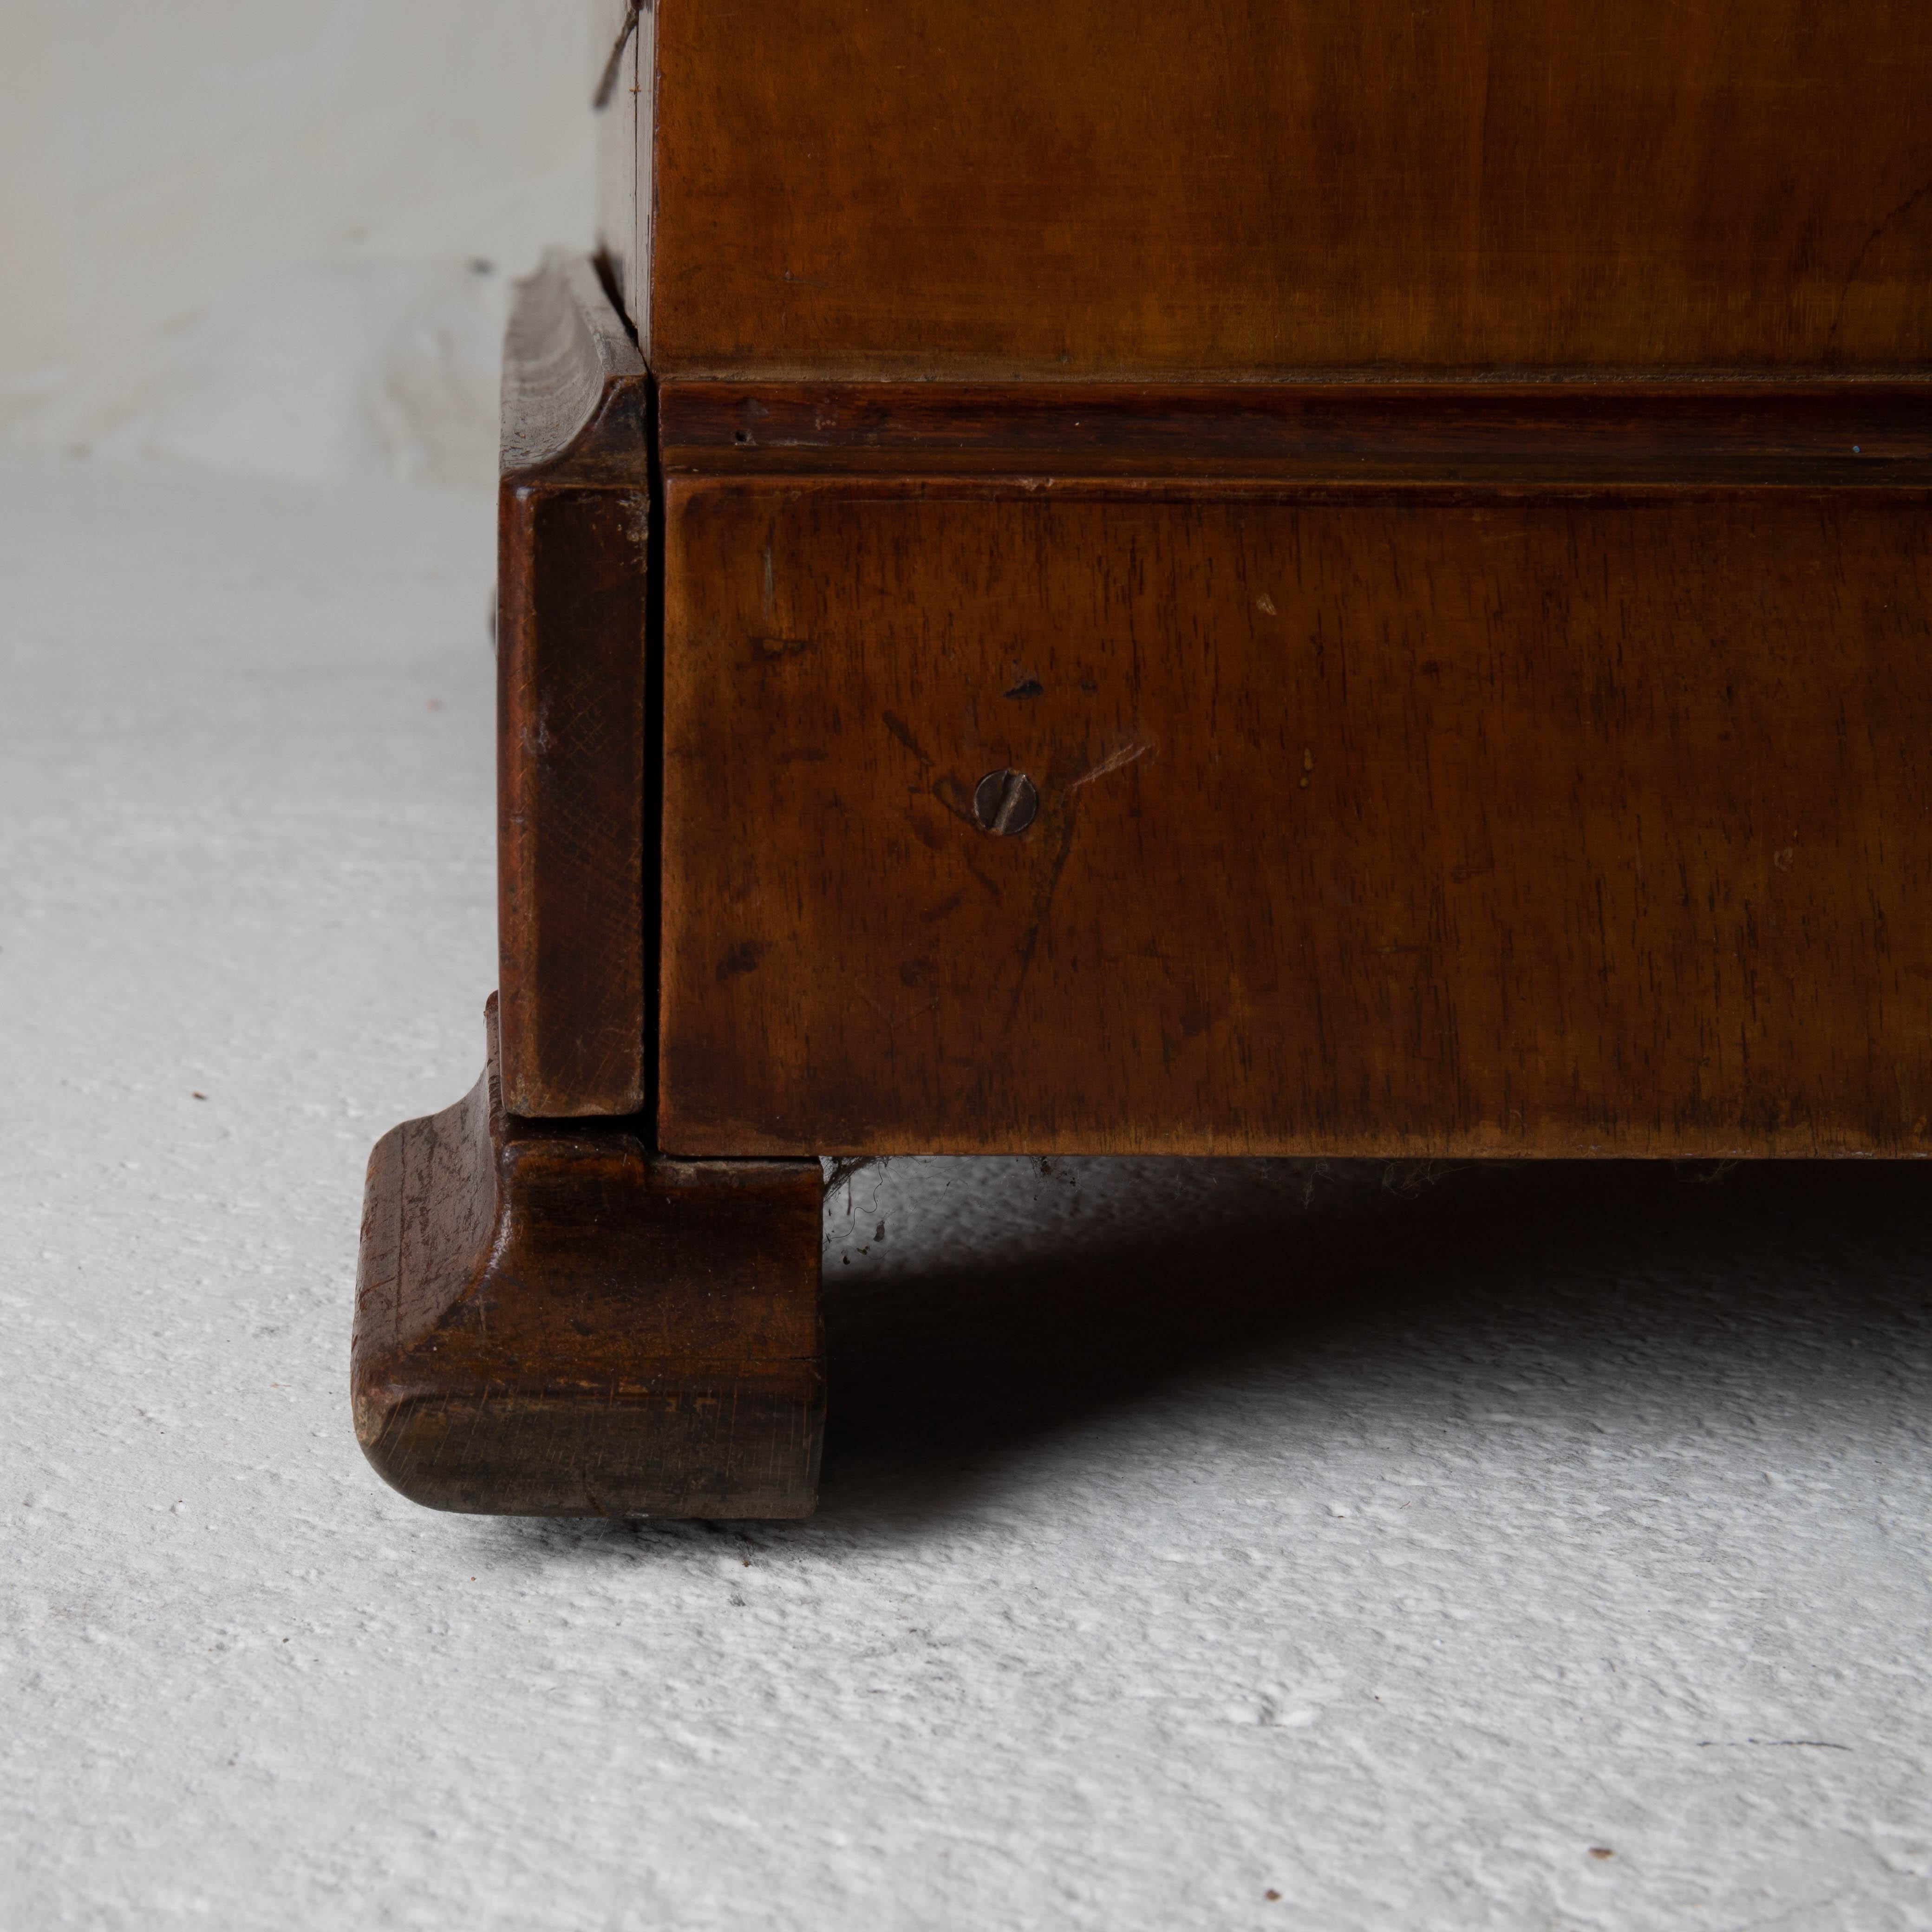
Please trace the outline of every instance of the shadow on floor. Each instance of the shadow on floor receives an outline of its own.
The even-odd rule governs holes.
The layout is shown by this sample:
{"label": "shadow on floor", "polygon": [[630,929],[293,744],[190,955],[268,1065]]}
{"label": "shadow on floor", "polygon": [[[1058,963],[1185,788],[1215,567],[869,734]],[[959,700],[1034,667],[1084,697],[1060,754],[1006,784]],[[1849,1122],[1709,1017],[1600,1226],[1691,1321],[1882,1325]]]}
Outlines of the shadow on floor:
{"label": "shadow on floor", "polygon": [[524,1560],[568,1561],[620,1540],[670,1550],[749,1534],[767,1546],[818,1535],[896,1539],[952,1520],[1054,1438],[1149,1403],[1218,1403],[1230,1378],[1277,1378],[1283,1400],[1348,1403],[1364,1388],[1418,1407],[1442,1400],[1445,1384],[1510,1361],[1580,1411],[1601,1399],[1610,1358],[1624,1389],[1663,1367],[1678,1403],[1723,1384],[1770,1411],[1888,1376],[1913,1401],[1932,1372],[1932,1229],[1925,1212],[1932,1170],[1916,1163],[1763,1162],[1726,1167],[1635,1162],[1484,1162],[1446,1170],[1337,1162],[1309,1202],[1294,1189],[1247,1194],[1222,1212],[1210,1196],[1158,1239],[1108,1240],[1105,1232],[1070,1232],[1064,1247],[1024,1265],[939,1268],[868,1279],[828,1276],[826,1310],[830,1404],[818,1516],[805,1524],[620,1523],[496,1520],[488,1532]]}
{"label": "shadow on floor", "polygon": [[1922,1354],[1932,1240],[1924,1210],[1932,1172],[1915,1163],[1784,1162],[1713,1168],[1649,1162],[1569,1162],[1466,1166],[1405,1190],[1358,1184],[1329,1210],[1285,1198],[1132,1245],[1085,1244],[1022,1268],[940,1271],[861,1285],[828,1280],[826,1313],[830,1408],[821,1492],[821,1520],[850,1529],[883,1513],[902,1528],[954,1509],[989,1470],[1060,1432],[1226,1376],[1276,1371],[1312,1387],[1334,1376],[1414,1375],[1418,1388],[1508,1349],[1584,1358],[1606,1346],[1732,1352],[1762,1373],[1788,1360],[1814,1373],[1821,1345],[1855,1346],[1868,1332]]}

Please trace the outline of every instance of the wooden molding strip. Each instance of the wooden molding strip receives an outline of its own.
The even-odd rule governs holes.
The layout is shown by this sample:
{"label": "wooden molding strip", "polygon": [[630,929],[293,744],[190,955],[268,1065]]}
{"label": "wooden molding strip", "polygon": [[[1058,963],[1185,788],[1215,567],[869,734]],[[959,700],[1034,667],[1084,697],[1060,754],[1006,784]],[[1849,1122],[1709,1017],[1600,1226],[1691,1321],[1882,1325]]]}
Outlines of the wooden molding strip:
{"label": "wooden molding strip", "polygon": [[1932,482],[1932,379],[1822,381],[1344,382],[1172,385],[855,382],[813,385],[669,380],[660,389],[660,438],[665,473],[883,472],[1074,477],[1202,477],[1316,484],[1922,486]]}

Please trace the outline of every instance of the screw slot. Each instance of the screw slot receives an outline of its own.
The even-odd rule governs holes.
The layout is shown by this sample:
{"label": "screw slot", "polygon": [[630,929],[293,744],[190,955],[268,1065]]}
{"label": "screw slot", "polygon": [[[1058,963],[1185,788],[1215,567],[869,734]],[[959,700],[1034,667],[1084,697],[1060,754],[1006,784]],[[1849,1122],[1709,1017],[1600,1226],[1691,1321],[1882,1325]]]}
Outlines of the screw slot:
{"label": "screw slot", "polygon": [[1038,794],[1031,781],[1023,773],[1009,769],[988,772],[980,782],[973,796],[974,818],[983,830],[998,836],[1015,836],[1024,831],[1034,821],[1038,809]]}

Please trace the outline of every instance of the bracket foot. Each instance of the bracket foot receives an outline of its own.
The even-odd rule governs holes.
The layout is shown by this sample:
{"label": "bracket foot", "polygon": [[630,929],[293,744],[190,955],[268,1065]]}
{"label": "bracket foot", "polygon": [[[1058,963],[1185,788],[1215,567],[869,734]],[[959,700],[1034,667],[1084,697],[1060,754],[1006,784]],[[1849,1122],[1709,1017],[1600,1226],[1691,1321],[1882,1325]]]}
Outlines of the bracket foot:
{"label": "bracket foot", "polygon": [[817,1161],[685,1160],[660,1157],[620,1123],[523,1120],[502,1112],[493,998],[488,1068],[470,1096],[442,1113],[396,1127],[373,1150],[365,1196],[352,1360],[352,1402],[358,1438],[376,1470],[405,1496],[430,1507],[480,1514],[774,1519],[808,1516],[814,1507],[824,1413],[819,1301],[821,1179]]}

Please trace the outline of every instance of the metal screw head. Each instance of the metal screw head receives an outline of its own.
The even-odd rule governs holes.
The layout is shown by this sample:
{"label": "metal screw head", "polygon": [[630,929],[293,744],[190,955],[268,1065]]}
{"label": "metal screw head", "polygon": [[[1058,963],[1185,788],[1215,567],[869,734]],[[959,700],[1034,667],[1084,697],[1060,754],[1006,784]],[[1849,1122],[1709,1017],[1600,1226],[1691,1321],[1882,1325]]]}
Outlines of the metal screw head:
{"label": "metal screw head", "polygon": [[1032,782],[1023,773],[1009,769],[986,773],[976,786],[973,799],[974,816],[982,830],[999,836],[1013,836],[1023,832],[1033,823],[1038,809],[1038,795]]}

